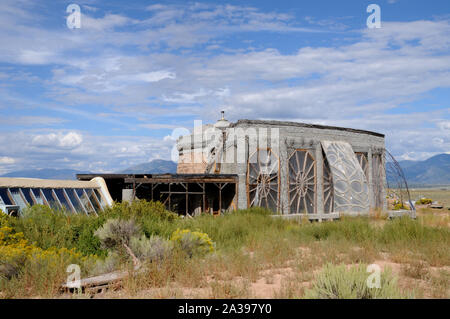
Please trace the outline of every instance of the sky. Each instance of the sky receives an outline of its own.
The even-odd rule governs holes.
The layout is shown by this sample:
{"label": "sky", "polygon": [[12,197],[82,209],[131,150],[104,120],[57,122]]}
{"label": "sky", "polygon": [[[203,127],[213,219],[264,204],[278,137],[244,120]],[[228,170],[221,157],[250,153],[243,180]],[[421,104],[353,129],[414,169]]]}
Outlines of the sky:
{"label": "sky", "polygon": [[[357,128],[386,134],[386,146],[397,159],[422,160],[439,153],[450,153],[450,4],[449,0],[417,1],[409,0],[333,1],[318,0],[312,1],[166,1],[70,1],[0,0],[0,174],[23,169],[48,168],[65,168],[96,172],[116,172],[136,164],[156,159],[170,159],[177,128],[193,129],[195,119],[211,124],[219,119],[221,109],[232,122],[242,118],[285,120]],[[379,5],[381,12],[381,28],[368,28],[366,21],[370,14],[366,9],[371,2]],[[68,28],[66,8],[72,3],[80,7],[80,28]]]}

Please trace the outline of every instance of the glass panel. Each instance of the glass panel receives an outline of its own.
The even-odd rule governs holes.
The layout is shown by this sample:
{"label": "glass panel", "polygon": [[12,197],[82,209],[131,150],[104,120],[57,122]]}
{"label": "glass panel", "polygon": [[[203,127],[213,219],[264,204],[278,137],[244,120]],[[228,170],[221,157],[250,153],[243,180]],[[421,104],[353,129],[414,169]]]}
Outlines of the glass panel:
{"label": "glass panel", "polygon": [[87,193],[91,202],[94,206],[96,211],[102,210],[101,209],[100,205],[99,207],[99,202],[93,189],[86,189],[86,193]]}
{"label": "glass panel", "polygon": [[43,192],[45,197],[47,200],[49,206],[54,209],[60,209],[59,203],[56,201],[53,195],[53,191],[54,190],[45,188],[46,189],[42,189],[42,193]]}
{"label": "glass panel", "polygon": [[9,198],[9,196],[7,194],[7,188],[0,188],[0,195],[2,202],[6,205],[13,205],[13,204]]}
{"label": "glass panel", "polygon": [[20,208],[21,210],[27,207],[27,204],[22,197],[19,191],[19,188],[11,188],[10,191],[14,201]]}
{"label": "glass panel", "polygon": [[80,199],[83,205],[88,213],[95,213],[95,211],[89,200],[89,199],[83,189],[76,189],[76,192]]}
{"label": "glass panel", "polygon": [[85,212],[83,208],[83,207],[75,194],[75,190],[73,189],[65,189],[66,192],[71,202],[74,207],[76,212],[80,213],[84,213]]}
{"label": "glass panel", "polygon": [[36,200],[37,204],[45,205],[44,204],[44,200],[41,195],[40,190],[41,189],[32,189],[32,192]]}
{"label": "glass panel", "polygon": [[63,189],[54,189],[54,191],[63,207],[69,212],[73,212],[70,204],[67,200],[64,194],[64,193]]}
{"label": "glass panel", "polygon": [[21,190],[24,196],[28,203],[28,204],[33,205],[34,205],[34,202],[31,196],[31,193],[30,195],[31,189],[29,188],[21,188]]}
{"label": "glass panel", "polygon": [[95,193],[97,197],[100,202],[101,206],[104,207],[106,205],[102,198],[101,193],[98,189],[95,189]]}

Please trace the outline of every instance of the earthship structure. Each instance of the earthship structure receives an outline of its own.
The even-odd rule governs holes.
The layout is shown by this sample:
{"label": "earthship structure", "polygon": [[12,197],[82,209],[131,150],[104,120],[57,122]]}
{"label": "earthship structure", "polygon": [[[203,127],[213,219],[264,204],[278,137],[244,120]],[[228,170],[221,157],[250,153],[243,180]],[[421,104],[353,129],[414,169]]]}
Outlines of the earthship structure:
{"label": "earthship structure", "polygon": [[235,210],[259,206],[271,210],[275,216],[292,217],[306,216],[310,219],[333,219],[343,215],[367,215],[372,210],[387,210],[385,158],[385,139],[383,134],[356,129],[282,121],[240,120],[234,123],[227,121],[222,111],[222,118],[214,124],[196,125],[191,133],[178,139],[175,152],[179,155],[177,173],[153,174],[144,172],[140,174],[77,174],[78,181],[48,181],[24,179],[0,179],[0,204],[2,211],[17,214],[28,204],[41,204],[64,208],[69,212],[95,213],[103,207],[117,201],[130,201],[137,199],[161,201],[169,210],[188,217],[204,213],[219,215]]}
{"label": "earthship structure", "polygon": [[237,175],[237,190],[235,197],[237,208],[242,209],[255,206],[261,206],[283,215],[296,215],[303,214],[320,219],[335,217],[335,214],[368,214],[371,209],[386,209],[385,172],[385,140],[383,134],[355,129],[291,122],[250,120],[240,120],[235,123],[230,123],[223,118],[214,125],[206,125],[194,130],[193,135],[183,136],[178,140],[179,160],[177,174],[230,174]]}

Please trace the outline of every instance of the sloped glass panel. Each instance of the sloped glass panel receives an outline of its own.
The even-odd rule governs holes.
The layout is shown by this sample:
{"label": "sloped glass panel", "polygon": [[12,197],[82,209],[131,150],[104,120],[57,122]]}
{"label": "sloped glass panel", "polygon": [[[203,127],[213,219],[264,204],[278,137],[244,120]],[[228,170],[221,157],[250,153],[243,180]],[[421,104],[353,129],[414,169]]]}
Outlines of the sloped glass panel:
{"label": "sloped glass panel", "polygon": [[83,213],[85,212],[83,207],[77,197],[74,189],[65,189],[66,192],[71,202],[74,207],[75,211],[79,213]]}
{"label": "sloped glass panel", "polygon": [[101,208],[99,200],[98,200],[96,195],[93,189],[86,189],[86,193],[88,194],[90,202],[94,205],[95,210],[97,211],[101,210]]}
{"label": "sloped glass panel", "polygon": [[13,199],[15,203],[15,204],[19,206],[21,210],[27,207],[27,204],[22,197],[19,191],[19,188],[10,188],[10,191]]}
{"label": "sloped glass panel", "polygon": [[95,193],[102,207],[105,207],[106,205],[106,204],[103,199],[99,190],[97,189],[95,189]]}
{"label": "sloped glass panel", "polygon": [[64,193],[63,189],[54,189],[54,191],[58,198],[60,202],[67,212],[73,212],[69,202],[67,200],[64,194]]}
{"label": "sloped glass panel", "polygon": [[40,189],[32,189],[32,192],[37,203],[38,204],[45,205],[44,200],[41,194]]}
{"label": "sloped glass panel", "polygon": [[53,209],[60,209],[60,205],[59,204],[56,200],[53,195],[53,191],[52,189],[44,188],[42,191],[47,201],[49,206]]}
{"label": "sloped glass panel", "polygon": [[0,193],[1,201],[6,205],[13,205],[13,204],[10,199],[7,193],[8,188],[0,188]]}
{"label": "sloped glass panel", "polygon": [[22,194],[23,194],[25,198],[28,203],[28,204],[33,205],[34,205],[34,202],[31,196],[31,189],[29,188],[21,188]]}
{"label": "sloped glass panel", "polygon": [[76,192],[82,204],[85,208],[88,213],[95,213],[95,210],[90,201],[87,195],[84,190],[85,189],[76,189]]}

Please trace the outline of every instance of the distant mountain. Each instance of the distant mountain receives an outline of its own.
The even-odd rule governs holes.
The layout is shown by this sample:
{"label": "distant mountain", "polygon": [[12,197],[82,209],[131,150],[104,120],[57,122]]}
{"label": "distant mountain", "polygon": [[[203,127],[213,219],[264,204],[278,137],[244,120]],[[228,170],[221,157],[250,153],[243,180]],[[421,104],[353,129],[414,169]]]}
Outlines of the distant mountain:
{"label": "distant mountain", "polygon": [[156,159],[149,162],[136,165],[119,172],[123,174],[157,174],[172,173],[176,173],[177,169],[177,163],[167,160]]}
{"label": "distant mountain", "polygon": [[69,169],[33,169],[31,170],[24,170],[12,172],[3,175],[0,177],[17,177],[30,178],[51,179],[57,179],[76,180],[76,174],[82,174],[86,172]]}
{"label": "distant mountain", "polygon": [[[408,184],[414,185],[418,185],[422,184],[427,185],[450,185],[450,154],[440,154],[423,161],[411,161],[407,160],[403,161],[398,161],[406,177]],[[393,176],[387,176],[388,181],[393,180]]]}

